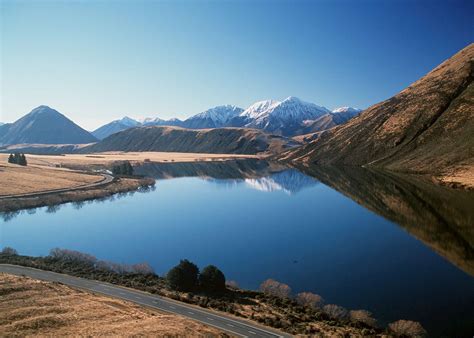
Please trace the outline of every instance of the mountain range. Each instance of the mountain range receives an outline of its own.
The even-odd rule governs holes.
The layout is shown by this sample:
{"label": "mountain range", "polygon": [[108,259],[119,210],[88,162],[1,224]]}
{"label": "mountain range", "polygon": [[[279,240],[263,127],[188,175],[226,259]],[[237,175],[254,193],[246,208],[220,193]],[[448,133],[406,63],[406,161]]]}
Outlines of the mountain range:
{"label": "mountain range", "polygon": [[358,114],[362,110],[349,107],[338,108],[332,112],[327,108],[303,101],[295,97],[289,97],[282,101],[268,100],[255,103],[246,109],[230,105],[217,106],[195,115],[183,121],[178,119],[165,120],[158,118],[148,118],[141,120],[135,120],[128,117],[113,121],[91,132],[96,138],[103,139],[114,133],[134,127],[143,126],[177,126],[190,129],[201,129],[231,127],[251,128],[263,130],[269,133],[288,137],[324,130],[343,123]]}
{"label": "mountain range", "polygon": [[310,143],[281,155],[280,159],[297,163],[327,165],[376,166],[393,170],[421,174],[426,173],[440,175],[455,171],[472,173],[474,166],[474,44],[471,44],[393,97],[368,108],[357,117],[344,124],[322,132]]}

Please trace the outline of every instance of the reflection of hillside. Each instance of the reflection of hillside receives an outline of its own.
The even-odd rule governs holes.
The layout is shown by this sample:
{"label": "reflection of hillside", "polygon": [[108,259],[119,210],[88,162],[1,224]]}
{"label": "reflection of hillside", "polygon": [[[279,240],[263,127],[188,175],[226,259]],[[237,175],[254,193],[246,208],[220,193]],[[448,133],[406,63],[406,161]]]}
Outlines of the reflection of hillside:
{"label": "reflection of hillside", "polygon": [[410,233],[467,273],[474,276],[474,192],[458,191],[431,184],[425,181],[392,173],[371,170],[355,167],[314,167],[303,168],[304,172],[315,177],[319,180],[349,197],[361,205],[400,225]]}
{"label": "reflection of hillside", "polygon": [[244,183],[252,188],[262,191],[283,191],[289,194],[298,192],[304,188],[317,184],[317,180],[312,177],[306,175],[295,169],[290,169],[278,163],[274,163],[261,160],[236,160],[232,161],[193,162],[179,163],[147,163],[134,168],[138,174],[149,176],[160,179],[179,177],[199,177],[220,185],[231,186]]}
{"label": "reflection of hillside", "polygon": [[234,179],[257,178],[269,175],[275,172],[281,171],[287,168],[281,164],[269,162],[262,160],[245,159],[245,160],[212,161],[206,162],[156,163],[145,163],[136,167],[134,171],[138,174],[161,179],[180,177],[196,177],[222,179]]}

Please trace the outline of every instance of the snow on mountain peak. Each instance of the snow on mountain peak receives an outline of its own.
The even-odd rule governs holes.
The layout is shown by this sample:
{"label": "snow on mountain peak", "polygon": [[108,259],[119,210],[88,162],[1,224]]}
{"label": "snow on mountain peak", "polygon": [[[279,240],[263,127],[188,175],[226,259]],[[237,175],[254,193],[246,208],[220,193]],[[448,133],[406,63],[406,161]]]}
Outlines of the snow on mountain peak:
{"label": "snow on mountain peak", "polygon": [[331,112],[327,108],[311,103],[306,102],[294,96],[290,96],[281,102],[279,101],[269,100],[256,102],[244,111],[241,115],[248,118],[259,120],[268,119],[270,116],[282,120],[294,120],[300,122],[304,120],[310,120]]}
{"label": "snow on mountain peak", "polygon": [[351,107],[347,106],[343,106],[345,107],[340,107],[333,110],[332,112],[335,113],[348,113],[346,112],[354,113],[358,113],[362,111],[361,109]]}
{"label": "snow on mountain peak", "polygon": [[215,123],[219,125],[223,125],[232,118],[240,114],[243,110],[243,109],[233,105],[221,105],[207,110],[191,117],[187,120],[202,119],[211,119]]}
{"label": "snow on mountain peak", "polygon": [[137,126],[141,123],[127,116],[126,116],[121,119],[117,121],[126,126],[133,127],[133,126]]}

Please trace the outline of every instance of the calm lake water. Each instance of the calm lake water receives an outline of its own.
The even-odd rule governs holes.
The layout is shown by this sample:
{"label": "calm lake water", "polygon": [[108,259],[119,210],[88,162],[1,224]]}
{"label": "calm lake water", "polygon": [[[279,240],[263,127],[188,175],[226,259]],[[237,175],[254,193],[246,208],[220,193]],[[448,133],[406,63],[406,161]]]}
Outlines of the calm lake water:
{"label": "calm lake water", "polygon": [[469,336],[474,332],[474,255],[473,194],[450,191],[377,173],[360,170],[332,171],[309,170],[305,173],[258,161],[226,163],[148,164],[136,169],[158,178],[154,191],[122,195],[109,200],[65,205],[54,208],[44,208],[5,215],[0,220],[0,247],[10,246],[27,255],[45,255],[54,247],[73,249],[92,254],[101,259],[125,263],[149,262],[158,274],[164,274],[182,258],[189,258],[201,267],[211,263],[220,267],[228,279],[236,281],[243,288],[256,289],[263,280],[270,278],[289,284],[294,292],[309,291],[319,294],[329,303],[335,303],[351,309],[368,309],[382,323],[402,319],[419,320],[432,335]]}

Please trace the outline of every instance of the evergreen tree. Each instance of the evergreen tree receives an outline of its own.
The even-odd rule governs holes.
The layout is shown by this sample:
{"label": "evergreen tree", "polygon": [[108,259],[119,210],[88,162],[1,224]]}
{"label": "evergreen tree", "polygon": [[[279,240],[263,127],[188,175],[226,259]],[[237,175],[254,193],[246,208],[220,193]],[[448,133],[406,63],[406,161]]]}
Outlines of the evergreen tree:
{"label": "evergreen tree", "polygon": [[19,164],[23,166],[26,166],[27,164],[26,156],[24,154],[20,154],[19,159]]}
{"label": "evergreen tree", "polygon": [[15,163],[14,156],[14,155],[10,153],[8,160],[8,163]]}
{"label": "evergreen tree", "polygon": [[207,291],[212,292],[220,292],[225,290],[225,277],[223,273],[217,267],[213,265],[209,265],[203,269],[199,277],[199,280],[201,288]]}
{"label": "evergreen tree", "polygon": [[181,260],[179,264],[170,270],[167,275],[167,280],[169,285],[171,289],[182,291],[191,291],[196,289],[198,285],[198,276],[199,270],[197,266],[193,263],[185,259],[186,260]]}

